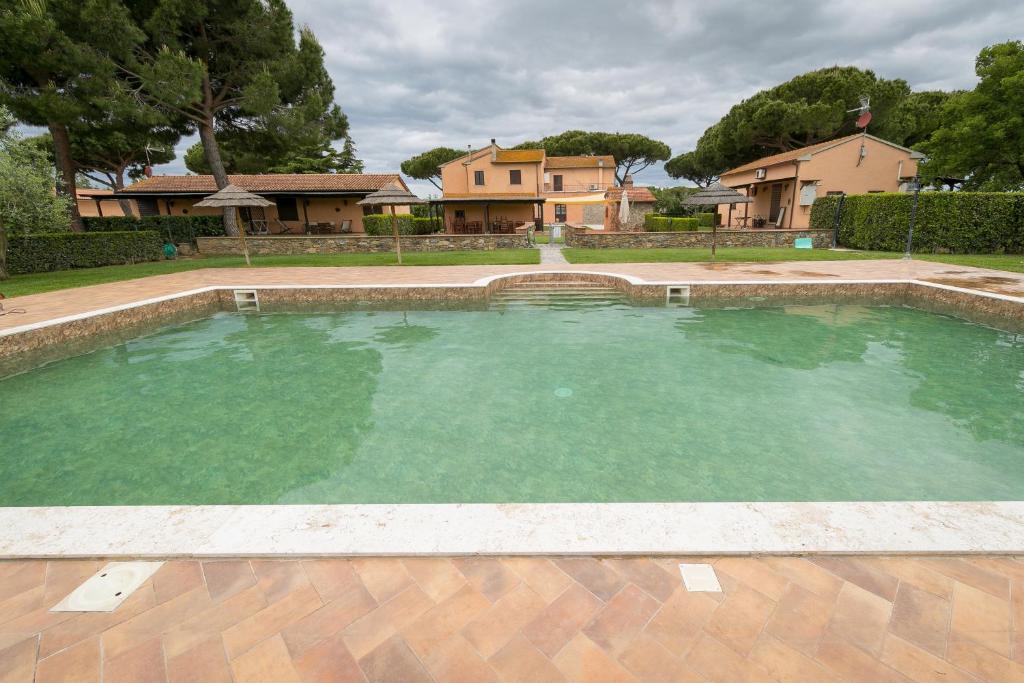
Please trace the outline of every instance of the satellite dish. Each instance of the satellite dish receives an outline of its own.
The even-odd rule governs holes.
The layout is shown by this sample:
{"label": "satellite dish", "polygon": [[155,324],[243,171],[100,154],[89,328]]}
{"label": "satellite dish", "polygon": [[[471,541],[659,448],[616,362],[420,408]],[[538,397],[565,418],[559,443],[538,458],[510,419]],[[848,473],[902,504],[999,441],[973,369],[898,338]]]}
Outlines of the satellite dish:
{"label": "satellite dish", "polygon": [[863,111],[858,118],[856,122],[856,126],[861,129],[865,129],[872,120],[872,115],[870,111]]}

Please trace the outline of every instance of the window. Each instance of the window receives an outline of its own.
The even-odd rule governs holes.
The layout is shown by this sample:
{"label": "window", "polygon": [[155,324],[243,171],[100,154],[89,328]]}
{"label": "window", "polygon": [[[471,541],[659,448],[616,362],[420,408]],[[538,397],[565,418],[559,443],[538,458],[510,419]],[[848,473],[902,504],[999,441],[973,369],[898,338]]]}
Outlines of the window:
{"label": "window", "polygon": [[282,197],[275,199],[278,215],[278,219],[282,221],[298,221],[297,200],[293,197]]}
{"label": "window", "polygon": [[[555,204],[554,208],[555,222],[558,223],[565,223],[567,216],[567,208],[565,204]],[[556,178],[560,178],[560,176],[556,176]]]}
{"label": "window", "polygon": [[510,178],[510,184],[515,185],[521,185],[522,183],[521,170],[509,170]]}
{"label": "window", "polygon": [[553,191],[559,192],[563,190],[563,175],[553,175]]}
{"label": "window", "polygon": [[484,171],[480,170],[476,170],[478,171],[474,171],[474,184],[478,186],[482,186],[485,184],[485,180]]}
{"label": "window", "polygon": [[825,196],[841,196],[845,194],[843,191],[827,191]]}
{"label": "window", "polygon": [[154,216],[159,215],[159,208],[156,199],[146,198],[138,198],[136,201],[140,216]]}
{"label": "window", "polygon": [[369,215],[382,214],[383,210],[381,206],[364,205],[362,208],[363,210],[363,215]]}
{"label": "window", "polygon": [[465,210],[460,209],[456,209],[454,213],[456,218],[459,219],[465,219]]}

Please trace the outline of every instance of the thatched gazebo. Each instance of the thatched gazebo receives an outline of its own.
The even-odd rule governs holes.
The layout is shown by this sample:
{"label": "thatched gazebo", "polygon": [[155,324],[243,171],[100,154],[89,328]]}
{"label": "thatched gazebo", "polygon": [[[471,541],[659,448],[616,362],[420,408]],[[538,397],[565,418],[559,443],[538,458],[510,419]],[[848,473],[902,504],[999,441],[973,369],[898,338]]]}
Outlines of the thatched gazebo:
{"label": "thatched gazebo", "polygon": [[245,227],[237,217],[237,207],[264,207],[273,206],[274,203],[260,196],[245,191],[233,185],[229,185],[194,205],[196,207],[206,207],[236,210],[236,219],[246,264],[251,265],[250,258],[245,237]]}
{"label": "thatched gazebo", "polygon": [[392,183],[386,187],[368,195],[356,204],[366,206],[385,206],[390,207],[391,221],[395,242],[398,264],[402,264],[400,241],[395,206],[402,206],[427,203],[427,202],[405,189],[397,183]]}
{"label": "thatched gazebo", "polygon": [[[733,206],[738,203],[753,203],[751,198],[721,184],[717,182],[697,192],[683,200],[683,204],[689,206],[701,206],[729,204],[729,224],[730,226]],[[713,261],[716,253],[717,229],[717,220],[713,220],[711,255]]]}

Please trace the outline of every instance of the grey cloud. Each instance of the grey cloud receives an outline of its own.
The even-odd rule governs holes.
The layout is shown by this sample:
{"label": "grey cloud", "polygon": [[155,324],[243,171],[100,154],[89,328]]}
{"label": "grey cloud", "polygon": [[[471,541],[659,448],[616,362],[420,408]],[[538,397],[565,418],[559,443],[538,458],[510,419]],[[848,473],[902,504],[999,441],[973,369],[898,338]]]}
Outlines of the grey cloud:
{"label": "grey cloud", "polygon": [[[727,3],[668,0],[628,3],[605,0],[521,0],[503,4],[484,0],[423,0],[383,1],[289,0],[298,24],[309,24],[324,46],[338,101],[349,116],[353,138],[369,171],[397,171],[400,161],[433,146],[482,145],[492,136],[507,145],[572,128],[635,131],[666,141],[676,154],[691,148],[702,132],[740,99],[805,71],[833,64],[851,64],[875,70],[881,77],[903,78],[917,89],[973,87],[973,59],[982,46],[1018,36],[1024,24],[1024,5],[1017,0],[998,0],[966,6],[957,0],[849,0]],[[672,184],[659,167],[646,170],[637,180],[653,184]],[[422,194],[434,189],[428,184],[415,185]],[[180,159],[168,169],[182,170]]]}

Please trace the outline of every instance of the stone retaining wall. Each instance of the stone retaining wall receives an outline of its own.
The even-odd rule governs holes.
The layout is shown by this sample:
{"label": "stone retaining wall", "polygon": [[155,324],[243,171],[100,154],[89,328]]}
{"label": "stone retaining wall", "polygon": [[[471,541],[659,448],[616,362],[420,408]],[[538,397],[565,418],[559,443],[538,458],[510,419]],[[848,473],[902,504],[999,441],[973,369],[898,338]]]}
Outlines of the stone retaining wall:
{"label": "stone retaining wall", "polygon": [[[394,237],[354,234],[352,235],[247,237],[246,241],[251,255],[283,255],[394,252]],[[465,251],[528,248],[527,239],[524,234],[505,234],[463,235],[436,234],[401,236],[401,247],[404,252],[447,251]],[[240,239],[234,237],[198,237],[198,252],[207,255],[242,255]]]}
{"label": "stone retaining wall", "polygon": [[[712,233],[708,231],[676,232],[597,232],[574,226],[565,226],[565,243],[567,247],[600,249],[607,248],[711,248]],[[796,238],[812,237],[814,248],[830,248],[832,243],[832,230],[788,230],[764,229],[760,230],[717,230],[717,247],[792,247]]]}

